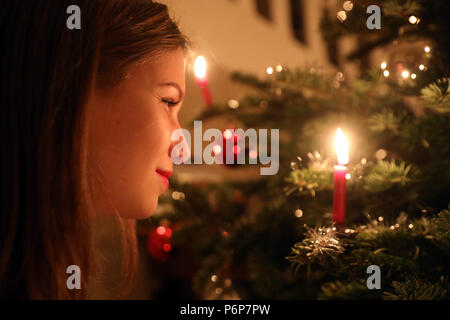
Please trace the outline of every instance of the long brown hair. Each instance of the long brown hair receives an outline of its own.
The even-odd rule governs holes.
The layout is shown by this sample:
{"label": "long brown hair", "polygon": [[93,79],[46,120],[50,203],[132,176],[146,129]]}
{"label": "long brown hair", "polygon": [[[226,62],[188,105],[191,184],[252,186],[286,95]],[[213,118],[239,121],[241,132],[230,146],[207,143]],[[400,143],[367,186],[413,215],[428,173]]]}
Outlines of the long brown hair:
{"label": "long brown hair", "polygon": [[[85,105],[94,85],[107,89],[120,83],[130,66],[164,52],[181,47],[187,49],[188,41],[180,32],[175,22],[170,19],[166,6],[147,0],[35,0],[27,1],[7,0],[2,2],[0,17],[1,134],[3,143],[0,168],[2,174],[0,200],[1,205],[0,224],[0,299],[49,299],[86,298],[89,279],[95,269],[91,226],[92,212],[85,143]],[[133,220],[119,219],[124,230],[123,237],[124,256],[123,260],[124,288],[129,287],[134,278],[136,262],[136,238]],[[80,266],[82,273],[82,290],[68,290],[66,286],[66,268],[73,264]],[[81,8],[81,30],[66,28],[67,8],[74,4]]]}

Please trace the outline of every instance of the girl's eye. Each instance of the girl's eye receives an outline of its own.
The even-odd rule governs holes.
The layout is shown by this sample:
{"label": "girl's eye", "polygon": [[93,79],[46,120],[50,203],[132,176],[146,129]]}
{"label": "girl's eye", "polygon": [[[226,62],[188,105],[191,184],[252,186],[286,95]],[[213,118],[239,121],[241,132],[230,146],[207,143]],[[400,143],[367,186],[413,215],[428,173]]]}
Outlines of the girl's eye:
{"label": "girl's eye", "polygon": [[177,106],[179,102],[175,102],[169,99],[162,99],[162,102],[166,104],[167,104],[167,106],[171,108]]}

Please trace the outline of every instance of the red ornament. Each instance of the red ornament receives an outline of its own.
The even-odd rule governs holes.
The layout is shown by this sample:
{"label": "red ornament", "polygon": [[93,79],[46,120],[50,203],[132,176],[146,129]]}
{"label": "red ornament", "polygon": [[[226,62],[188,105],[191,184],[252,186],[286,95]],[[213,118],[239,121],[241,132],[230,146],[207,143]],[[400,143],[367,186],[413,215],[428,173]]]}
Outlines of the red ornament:
{"label": "red ornament", "polygon": [[147,249],[150,255],[154,258],[158,260],[163,261],[167,260],[172,249],[172,247],[170,243],[170,239],[172,234],[172,228],[163,226],[159,226],[155,229],[150,231],[148,235],[147,242]]}

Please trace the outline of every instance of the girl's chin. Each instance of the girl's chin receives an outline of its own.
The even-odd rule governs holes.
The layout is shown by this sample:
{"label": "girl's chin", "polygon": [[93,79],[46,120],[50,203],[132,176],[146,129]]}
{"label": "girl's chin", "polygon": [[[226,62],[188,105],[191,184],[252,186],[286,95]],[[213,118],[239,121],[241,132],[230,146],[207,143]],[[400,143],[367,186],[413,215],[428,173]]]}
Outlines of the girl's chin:
{"label": "girl's chin", "polygon": [[156,210],[158,203],[158,199],[156,198],[150,202],[143,205],[139,208],[137,208],[134,210],[124,214],[121,214],[121,217],[127,219],[138,219],[136,220],[146,219],[152,216]]}

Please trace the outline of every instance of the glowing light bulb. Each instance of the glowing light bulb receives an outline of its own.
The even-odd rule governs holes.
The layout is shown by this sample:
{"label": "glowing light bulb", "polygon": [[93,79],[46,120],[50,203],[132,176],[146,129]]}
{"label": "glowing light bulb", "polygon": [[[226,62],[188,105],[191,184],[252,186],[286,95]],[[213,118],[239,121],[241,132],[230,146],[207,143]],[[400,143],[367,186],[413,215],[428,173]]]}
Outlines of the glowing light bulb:
{"label": "glowing light bulb", "polygon": [[387,63],[383,61],[380,65],[381,67],[381,69],[386,69],[387,65]]}
{"label": "glowing light bulb", "polygon": [[157,233],[160,235],[162,235],[166,233],[166,228],[162,226],[159,226],[157,229]]}
{"label": "glowing light bulb", "polygon": [[348,152],[348,142],[345,136],[340,128],[338,128],[336,132],[336,136],[334,142],[338,160],[338,164],[340,165],[344,165],[348,163],[349,159]]}
{"label": "glowing light bulb", "polygon": [[387,155],[387,154],[386,150],[382,149],[380,149],[376,151],[375,156],[378,160],[380,160],[384,159]]}
{"label": "glowing light bulb", "polygon": [[419,64],[419,69],[422,70],[426,69],[425,68],[425,67],[422,63],[420,66]]}
{"label": "glowing light bulb", "polygon": [[277,65],[276,67],[276,71],[279,72],[280,72],[284,69],[283,68],[281,65]]}
{"label": "glowing light bulb", "polygon": [[239,101],[234,99],[230,99],[228,102],[228,104],[229,108],[234,109],[238,108],[239,106]]}
{"label": "glowing light bulb", "polygon": [[346,20],[347,18],[346,12],[344,11],[339,11],[337,14],[337,18],[342,22]]}
{"label": "glowing light bulb", "polygon": [[227,130],[224,131],[223,135],[225,139],[229,139],[231,138],[233,134],[232,135],[232,131],[227,129]]}
{"label": "glowing light bulb", "polygon": [[221,153],[222,149],[220,145],[215,145],[213,148],[213,150],[214,154],[218,154]]}
{"label": "glowing light bulb", "polygon": [[272,67],[268,67],[266,70],[266,73],[269,75],[273,74],[273,68]]}
{"label": "glowing light bulb", "polygon": [[401,75],[404,79],[408,78],[410,74],[408,70],[403,70],[405,71],[402,71]]}
{"label": "glowing light bulb", "polygon": [[414,73],[411,74],[411,79],[414,79],[412,80],[416,79],[416,74]]}
{"label": "glowing light bulb", "polygon": [[427,53],[429,53],[431,50],[429,46],[425,46],[427,47],[424,47],[424,51]]}
{"label": "glowing light bulb", "polygon": [[414,16],[410,16],[409,19],[408,19],[411,24],[417,24],[419,20],[418,18]]}
{"label": "glowing light bulb", "polygon": [[344,10],[348,11],[352,10],[353,6],[353,5],[352,1],[345,1],[343,5]]}
{"label": "glowing light bulb", "polygon": [[383,73],[384,77],[388,77],[389,75],[389,71],[388,70],[384,70]]}

